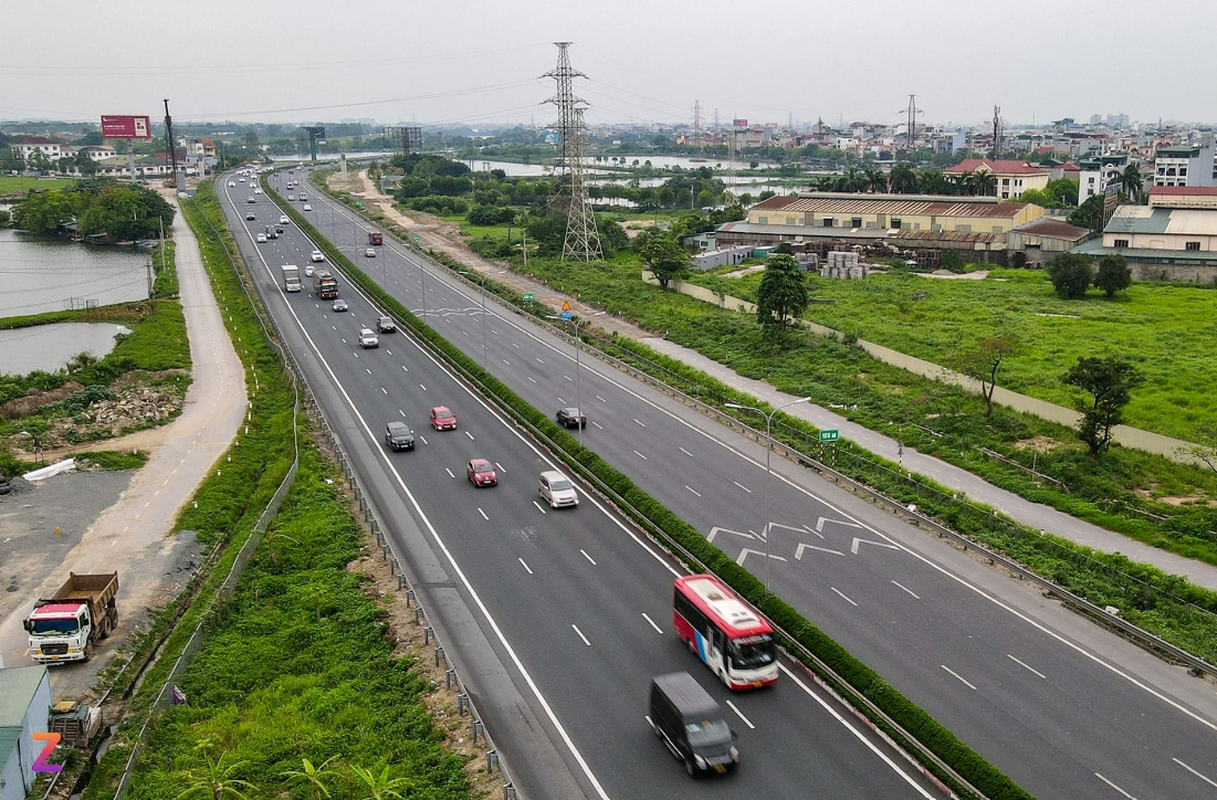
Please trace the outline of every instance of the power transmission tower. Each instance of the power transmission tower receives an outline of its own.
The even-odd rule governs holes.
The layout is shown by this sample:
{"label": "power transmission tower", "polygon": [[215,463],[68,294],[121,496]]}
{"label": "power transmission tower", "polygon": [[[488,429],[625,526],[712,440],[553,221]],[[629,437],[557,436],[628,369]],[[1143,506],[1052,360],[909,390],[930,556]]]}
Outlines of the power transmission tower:
{"label": "power transmission tower", "polygon": [[995,105],[993,118],[992,122],[993,126],[993,136],[994,158],[997,159],[1001,158],[1003,132],[1000,114],[1000,107]]}
{"label": "power transmission tower", "polygon": [[717,108],[714,111],[713,134],[717,138],[719,131],[719,112]]}
{"label": "power transmission tower", "polygon": [[569,183],[571,195],[562,259],[598,260],[603,258],[594,212],[591,208],[584,179],[584,151],[586,140],[586,131],[583,120],[584,107],[573,107],[572,112],[572,134],[568,153],[570,160],[568,168]]}
{"label": "power transmission tower", "polygon": [[910,94],[907,112],[908,116],[907,125],[907,130],[908,142],[907,147],[909,151],[915,150],[916,126],[916,115],[917,113],[914,94]]}
{"label": "power transmission tower", "polygon": [[695,99],[694,112],[694,136],[700,153],[703,149],[703,143],[701,133],[701,110],[699,101]]}
{"label": "power transmission tower", "polygon": [[556,42],[559,52],[558,62],[555,69],[542,75],[554,79],[557,84],[555,95],[544,102],[556,104],[558,111],[557,125],[559,137],[558,152],[554,169],[559,172],[570,169],[570,149],[574,110],[577,103],[584,104],[583,100],[573,95],[573,78],[578,77],[586,77],[586,75],[573,69],[570,62],[568,50],[571,42]]}

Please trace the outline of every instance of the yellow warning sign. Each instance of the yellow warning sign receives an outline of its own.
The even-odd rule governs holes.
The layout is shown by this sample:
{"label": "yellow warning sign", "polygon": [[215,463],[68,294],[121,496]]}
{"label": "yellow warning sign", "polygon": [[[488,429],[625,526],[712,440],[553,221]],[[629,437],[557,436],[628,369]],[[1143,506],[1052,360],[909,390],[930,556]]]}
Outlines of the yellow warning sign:
{"label": "yellow warning sign", "polygon": [[562,305],[562,310],[565,311],[569,311],[571,310],[571,306],[569,302],[568,301],[564,301]]}

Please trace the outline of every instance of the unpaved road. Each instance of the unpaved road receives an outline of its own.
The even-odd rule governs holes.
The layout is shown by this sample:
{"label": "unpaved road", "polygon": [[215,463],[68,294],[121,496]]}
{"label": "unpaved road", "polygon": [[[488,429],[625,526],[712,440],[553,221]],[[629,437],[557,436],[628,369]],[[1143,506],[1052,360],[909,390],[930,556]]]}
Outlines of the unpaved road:
{"label": "unpaved road", "polygon": [[182,415],[155,435],[140,436],[141,444],[152,451],[146,466],[136,472],[75,474],[57,477],[0,499],[0,578],[5,590],[0,598],[0,655],[8,667],[29,664],[26,636],[20,623],[36,599],[54,592],[70,573],[119,571],[119,627],[88,665],[73,664],[51,671],[54,699],[83,697],[115,649],[148,617],[148,609],[160,607],[173,597],[197,567],[199,548],[191,534],[168,536],[178,512],[236,437],[247,403],[244,371],[224,327],[195,239],[179,212],[173,226],[182,303],[190,344],[193,381],[187,392]]}

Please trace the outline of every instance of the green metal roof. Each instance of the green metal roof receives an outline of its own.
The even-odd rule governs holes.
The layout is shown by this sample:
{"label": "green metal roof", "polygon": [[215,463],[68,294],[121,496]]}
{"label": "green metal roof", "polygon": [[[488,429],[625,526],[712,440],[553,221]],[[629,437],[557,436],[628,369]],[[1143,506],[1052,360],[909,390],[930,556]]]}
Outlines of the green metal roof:
{"label": "green metal roof", "polygon": [[44,664],[14,668],[0,669],[0,764],[7,763],[21,736],[25,716],[41,682],[46,678],[47,668]]}

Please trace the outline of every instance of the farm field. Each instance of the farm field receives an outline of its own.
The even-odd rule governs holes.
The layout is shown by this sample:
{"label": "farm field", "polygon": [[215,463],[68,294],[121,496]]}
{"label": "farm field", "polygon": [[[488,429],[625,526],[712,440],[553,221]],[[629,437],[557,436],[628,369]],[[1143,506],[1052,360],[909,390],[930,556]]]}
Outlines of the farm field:
{"label": "farm field", "polygon": [[[941,279],[899,271],[852,281],[813,278],[812,298],[836,302],[810,305],[803,317],[821,325],[940,364],[948,365],[952,354],[986,337],[1001,336],[1018,341],[1019,354],[1003,363],[998,381],[1003,387],[1069,407],[1076,396],[1059,378],[1081,356],[1122,356],[1144,373],[1147,382],[1135,391],[1125,414],[1126,424],[1187,440],[1194,440],[1200,427],[1217,419],[1217,397],[1209,389],[1217,379],[1217,362],[1212,355],[1217,335],[1217,289],[1137,283],[1110,301],[1095,288],[1080,302],[1058,299],[1042,271],[999,269],[982,279]],[[754,300],[760,273],[739,279],[710,275],[693,278],[694,282],[739,298]]]}

